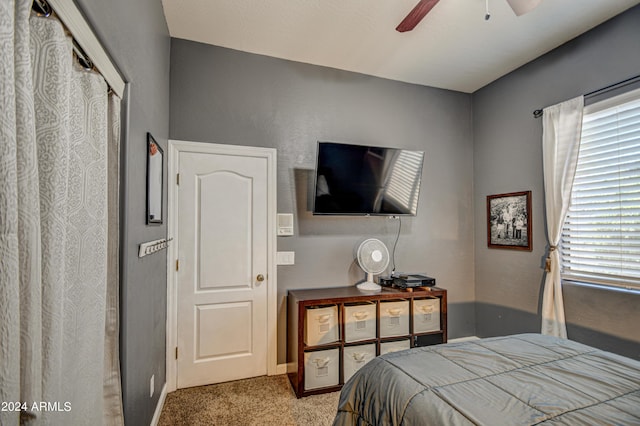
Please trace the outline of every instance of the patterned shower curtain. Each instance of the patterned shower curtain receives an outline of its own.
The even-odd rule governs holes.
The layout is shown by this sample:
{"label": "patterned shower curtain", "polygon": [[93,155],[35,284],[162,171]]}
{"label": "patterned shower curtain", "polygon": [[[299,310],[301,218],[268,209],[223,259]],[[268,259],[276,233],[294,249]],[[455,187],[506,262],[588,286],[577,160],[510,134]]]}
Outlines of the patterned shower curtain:
{"label": "patterned shower curtain", "polygon": [[0,1],[0,401],[11,405],[0,411],[0,425],[32,424],[36,425],[123,424],[118,357],[118,215],[119,99],[110,93],[106,83],[97,72],[83,70],[73,58],[71,41],[58,19],[32,16],[30,1]]}

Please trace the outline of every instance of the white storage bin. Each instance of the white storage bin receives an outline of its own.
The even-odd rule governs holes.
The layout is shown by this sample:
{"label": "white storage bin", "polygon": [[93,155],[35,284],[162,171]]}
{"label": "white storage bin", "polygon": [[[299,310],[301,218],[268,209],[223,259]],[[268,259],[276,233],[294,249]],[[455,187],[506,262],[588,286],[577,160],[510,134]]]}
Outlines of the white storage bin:
{"label": "white storage bin", "polygon": [[409,301],[405,300],[400,301],[380,302],[380,337],[390,337],[408,335],[409,333]]}
{"label": "white storage bin", "polygon": [[346,383],[349,378],[358,370],[368,362],[376,357],[376,344],[365,344],[367,345],[352,346],[344,348],[343,356],[344,382]]}
{"label": "white storage bin", "polygon": [[400,351],[410,349],[410,341],[407,339],[404,340],[381,343],[380,348],[380,356],[388,353]]}
{"label": "white storage bin", "polygon": [[330,349],[321,351],[307,352],[304,354],[305,362],[304,378],[305,390],[309,390],[314,389],[338,385],[339,381],[339,349]]}
{"label": "white storage bin", "polygon": [[309,346],[314,346],[332,343],[339,340],[338,319],[338,309],[336,305],[324,307],[308,307],[306,310],[306,318],[304,334],[304,343]]}
{"label": "white storage bin", "polygon": [[413,333],[420,333],[440,330],[440,298],[428,298],[426,299],[413,299]]}
{"label": "white storage bin", "polygon": [[376,339],[376,307],[375,303],[368,303],[370,304],[348,305],[344,307],[345,317],[345,343],[353,342],[372,339]]}

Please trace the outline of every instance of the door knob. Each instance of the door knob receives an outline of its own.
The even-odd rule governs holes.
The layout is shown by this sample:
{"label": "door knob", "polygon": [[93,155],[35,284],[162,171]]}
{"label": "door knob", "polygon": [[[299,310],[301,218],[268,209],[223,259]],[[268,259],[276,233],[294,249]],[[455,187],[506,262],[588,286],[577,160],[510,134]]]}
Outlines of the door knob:
{"label": "door knob", "polygon": [[257,281],[260,282],[264,281],[264,275],[262,274],[258,274],[256,278]]}

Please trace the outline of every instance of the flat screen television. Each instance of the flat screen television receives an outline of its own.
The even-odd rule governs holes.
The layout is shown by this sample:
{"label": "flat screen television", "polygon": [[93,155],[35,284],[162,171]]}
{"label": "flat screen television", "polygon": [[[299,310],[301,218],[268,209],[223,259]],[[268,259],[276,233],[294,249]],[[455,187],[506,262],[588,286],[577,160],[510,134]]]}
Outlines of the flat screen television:
{"label": "flat screen television", "polygon": [[315,192],[313,214],[320,215],[379,215],[390,216],[401,215],[416,216],[424,156],[424,152],[401,149],[330,142],[318,142],[315,181]]}

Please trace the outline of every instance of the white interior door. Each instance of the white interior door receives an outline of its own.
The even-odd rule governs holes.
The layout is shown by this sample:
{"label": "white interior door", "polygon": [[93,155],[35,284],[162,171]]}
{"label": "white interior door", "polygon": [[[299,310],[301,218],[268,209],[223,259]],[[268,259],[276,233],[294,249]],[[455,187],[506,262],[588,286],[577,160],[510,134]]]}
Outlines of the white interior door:
{"label": "white interior door", "polygon": [[268,311],[267,307],[269,230],[268,222],[268,165],[265,157],[194,152],[180,152],[178,163],[179,172],[177,233],[179,238],[177,247],[179,264],[176,281],[177,289],[177,388],[215,383],[267,374],[268,328]]}

